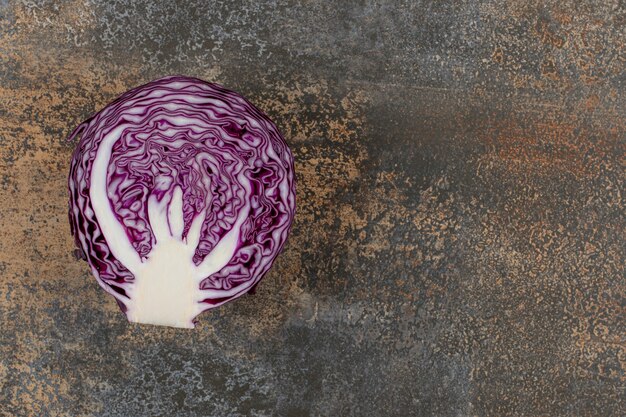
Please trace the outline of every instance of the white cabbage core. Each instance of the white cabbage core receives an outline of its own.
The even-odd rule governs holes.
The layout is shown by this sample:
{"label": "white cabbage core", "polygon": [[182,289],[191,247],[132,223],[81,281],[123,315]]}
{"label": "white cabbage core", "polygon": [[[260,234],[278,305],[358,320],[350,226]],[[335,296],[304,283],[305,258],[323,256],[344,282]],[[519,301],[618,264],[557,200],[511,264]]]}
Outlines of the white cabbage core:
{"label": "white cabbage core", "polygon": [[[182,190],[178,187],[171,190],[159,202],[155,196],[148,198],[148,211],[150,224],[156,241],[147,257],[141,258],[130,242],[123,227],[116,218],[107,195],[107,173],[113,146],[127,126],[121,125],[105,136],[100,145],[93,164],[90,187],[90,196],[94,212],[111,252],[134,276],[134,282],[126,291],[128,298],[117,295],[127,308],[127,318],[132,322],[187,328],[194,328],[193,319],[205,309],[200,303],[205,299],[229,297],[246,290],[252,282],[227,290],[200,290],[200,281],[225,267],[236,251],[241,227],[248,214],[248,206],[242,209],[233,227],[218,243],[199,265],[195,265],[192,259],[199,242],[204,213],[194,219],[186,236],[182,236],[184,227]],[[187,121],[181,120],[181,125]]]}

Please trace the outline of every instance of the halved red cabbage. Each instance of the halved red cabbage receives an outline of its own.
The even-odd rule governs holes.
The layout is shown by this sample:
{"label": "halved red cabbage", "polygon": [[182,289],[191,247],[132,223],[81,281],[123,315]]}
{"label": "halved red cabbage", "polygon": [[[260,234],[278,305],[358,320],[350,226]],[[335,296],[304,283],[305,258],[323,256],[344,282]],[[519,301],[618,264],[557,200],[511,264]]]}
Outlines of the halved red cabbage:
{"label": "halved red cabbage", "polygon": [[183,76],[169,76],[128,91],[77,127],[69,138],[81,137],[72,158],[69,176],[69,217],[71,229],[81,256],[88,262],[100,286],[115,298],[130,321],[177,327],[193,328],[196,315],[238,297],[251,290],[269,269],[286,241],[295,212],[295,181],[292,155],[276,126],[260,111],[243,97],[218,85]]}

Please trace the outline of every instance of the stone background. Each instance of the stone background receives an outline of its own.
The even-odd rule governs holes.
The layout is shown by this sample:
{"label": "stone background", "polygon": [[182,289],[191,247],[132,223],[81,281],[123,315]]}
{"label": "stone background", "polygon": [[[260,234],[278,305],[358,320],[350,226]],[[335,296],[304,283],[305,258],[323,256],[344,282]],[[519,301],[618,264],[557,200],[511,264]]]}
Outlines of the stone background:
{"label": "stone background", "polygon": [[[0,417],[43,416],[614,416],[625,415],[626,321],[624,174],[626,123],[626,4],[623,0],[393,1],[132,1],[0,1]],[[255,294],[203,315],[195,331],[128,324],[112,299],[99,289],[86,264],[73,260],[67,215],[66,175],[73,145],[65,139],[73,127],[125,90],[158,77],[177,73],[196,76],[240,91],[275,120],[295,153],[298,185],[298,213],[288,245]]]}

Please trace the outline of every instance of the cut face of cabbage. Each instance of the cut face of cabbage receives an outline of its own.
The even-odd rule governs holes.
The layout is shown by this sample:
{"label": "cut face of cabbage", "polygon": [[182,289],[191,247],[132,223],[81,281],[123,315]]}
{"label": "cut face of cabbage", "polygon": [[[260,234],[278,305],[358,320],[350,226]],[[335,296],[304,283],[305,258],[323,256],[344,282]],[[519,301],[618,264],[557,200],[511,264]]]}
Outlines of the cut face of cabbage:
{"label": "cut face of cabbage", "polygon": [[217,85],[186,77],[167,77],[129,91],[79,126],[72,135],[81,137],[73,156],[69,175],[70,207],[69,216],[72,233],[99,284],[114,297],[131,322],[189,328],[193,327],[195,318],[202,312],[236,298],[253,288],[267,271],[285,243],[295,212],[295,187],[292,156],[281,135],[270,120],[242,97]]}

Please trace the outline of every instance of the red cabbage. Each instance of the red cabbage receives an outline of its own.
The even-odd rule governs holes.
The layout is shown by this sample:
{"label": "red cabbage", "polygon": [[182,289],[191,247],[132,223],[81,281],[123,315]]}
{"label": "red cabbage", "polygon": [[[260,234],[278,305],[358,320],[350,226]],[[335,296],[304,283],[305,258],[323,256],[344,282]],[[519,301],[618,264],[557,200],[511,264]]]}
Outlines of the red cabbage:
{"label": "red cabbage", "polygon": [[77,127],[69,139],[81,136],[72,158],[69,176],[69,221],[79,255],[88,262],[100,286],[115,298],[131,322],[193,328],[197,314],[235,299],[254,288],[271,266],[286,241],[295,214],[295,181],[292,155],[276,126],[263,113],[241,96],[218,85],[187,77],[171,75],[128,91]]}

